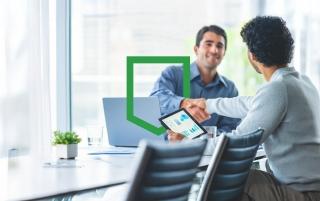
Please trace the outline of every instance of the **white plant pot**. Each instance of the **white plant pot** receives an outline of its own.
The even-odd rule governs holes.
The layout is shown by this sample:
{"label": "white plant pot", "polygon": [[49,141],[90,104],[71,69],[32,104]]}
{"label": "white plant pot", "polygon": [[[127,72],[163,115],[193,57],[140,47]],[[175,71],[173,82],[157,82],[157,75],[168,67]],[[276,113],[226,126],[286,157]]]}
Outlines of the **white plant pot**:
{"label": "white plant pot", "polygon": [[76,157],[77,157],[78,153],[78,144],[69,144],[67,145],[63,144],[59,144],[57,145],[56,146],[56,154],[58,158],[68,159],[72,159]]}

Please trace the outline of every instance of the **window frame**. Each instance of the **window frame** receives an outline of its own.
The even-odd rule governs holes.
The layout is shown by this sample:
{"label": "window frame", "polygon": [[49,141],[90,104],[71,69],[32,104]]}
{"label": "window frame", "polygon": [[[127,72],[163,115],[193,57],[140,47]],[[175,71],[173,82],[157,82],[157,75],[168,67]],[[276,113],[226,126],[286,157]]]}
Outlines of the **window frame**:
{"label": "window frame", "polygon": [[56,112],[57,130],[72,130],[71,102],[71,37],[71,0],[57,0],[56,3],[56,52],[56,98],[57,104]]}

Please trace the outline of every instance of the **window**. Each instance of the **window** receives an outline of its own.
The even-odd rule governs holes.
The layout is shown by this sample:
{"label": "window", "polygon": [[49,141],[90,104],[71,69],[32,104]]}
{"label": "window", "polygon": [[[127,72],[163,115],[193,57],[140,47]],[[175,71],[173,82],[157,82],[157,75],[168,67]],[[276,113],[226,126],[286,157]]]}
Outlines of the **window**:
{"label": "window", "polygon": [[51,149],[50,142],[51,129],[50,92],[50,75],[49,71],[50,67],[49,56],[51,50],[49,47],[49,29],[51,12],[48,1],[21,1],[13,0],[11,1],[1,1],[0,6],[0,109],[0,156],[34,154],[42,154],[46,156],[50,153]]}
{"label": "window", "polygon": [[[315,50],[318,39],[315,34],[319,31],[319,15],[315,10],[311,13],[300,10],[303,3],[293,4],[287,0],[268,2],[264,0],[230,0],[222,1],[202,0],[198,1],[188,0],[163,0],[159,1],[139,0],[135,1],[121,0],[73,0],[71,13],[72,43],[71,57],[72,57],[71,73],[72,85],[72,121],[73,129],[77,130],[81,136],[86,136],[86,126],[94,124],[104,126],[104,119],[102,103],[102,97],[126,96],[126,56],[149,55],[165,56],[188,55],[194,60],[193,47],[196,33],[203,25],[216,24],[225,28],[228,35],[228,47],[226,55],[222,64],[218,70],[236,83],[241,95],[254,95],[255,91],[263,82],[263,78],[253,70],[247,59],[247,50],[239,34],[241,27],[246,21],[259,14],[282,16],[287,22],[294,35],[296,42],[296,52],[293,64],[303,73],[309,74],[315,82],[319,82],[319,70],[320,60],[318,54],[312,54]],[[135,83],[135,94],[141,96],[148,96],[153,84],[166,65],[144,65],[135,67],[135,75],[137,79]],[[310,1],[309,7],[318,8],[312,4],[317,1]]]}
{"label": "window", "polygon": [[[145,0],[134,1],[120,0],[72,1],[72,38],[72,125],[80,134],[85,135],[86,126],[93,124],[105,126],[102,103],[102,97],[108,97],[117,96],[124,97],[126,93],[126,57],[130,55],[152,55],[163,56],[190,55],[194,59],[193,49],[196,33],[203,25],[216,24],[224,26],[229,34],[229,47],[236,45],[241,48],[236,51],[227,50],[230,57],[226,57],[220,69],[224,75],[235,71],[234,67],[236,62],[238,70],[242,73],[243,69],[248,63],[244,61],[246,57],[244,46],[239,38],[239,29],[242,22],[250,16],[249,10],[251,1],[220,1],[202,0],[197,2],[190,0],[164,0],[156,2]],[[135,84],[135,96],[148,96],[157,78],[166,65],[140,65],[135,67],[135,77],[137,77]],[[243,87],[243,91],[249,90],[254,91],[252,87]],[[249,84],[255,87],[259,80]],[[231,13],[238,16],[228,17]],[[245,78],[237,78],[239,82]]]}

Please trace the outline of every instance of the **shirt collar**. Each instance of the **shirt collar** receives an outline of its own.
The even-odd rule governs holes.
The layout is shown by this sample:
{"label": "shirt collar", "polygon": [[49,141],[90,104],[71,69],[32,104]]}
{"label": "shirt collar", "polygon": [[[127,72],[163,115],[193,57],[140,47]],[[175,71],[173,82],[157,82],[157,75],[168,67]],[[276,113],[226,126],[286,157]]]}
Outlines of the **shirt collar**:
{"label": "shirt collar", "polygon": [[279,79],[284,76],[290,74],[292,74],[296,76],[298,75],[298,72],[292,67],[281,67],[283,68],[278,68],[273,74],[270,79],[270,81],[274,81]]}
{"label": "shirt collar", "polygon": [[[190,68],[190,79],[191,81],[197,78],[201,79],[200,77],[200,73],[197,65],[196,62],[192,62],[194,63],[191,63]],[[220,82],[224,84],[225,86],[226,87],[227,87],[227,83],[223,77],[219,75],[219,72],[218,74],[217,72],[216,77],[210,84],[214,83],[218,83]]]}
{"label": "shirt collar", "polygon": [[197,65],[196,62],[193,62],[190,66],[190,80],[192,80],[196,78],[196,77],[200,77],[200,73]]}

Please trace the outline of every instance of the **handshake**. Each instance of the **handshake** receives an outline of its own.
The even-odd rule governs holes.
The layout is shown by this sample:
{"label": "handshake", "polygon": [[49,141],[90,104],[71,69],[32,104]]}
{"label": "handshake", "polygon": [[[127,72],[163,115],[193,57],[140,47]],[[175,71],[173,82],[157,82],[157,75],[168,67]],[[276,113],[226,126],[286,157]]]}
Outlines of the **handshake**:
{"label": "handshake", "polygon": [[[198,99],[185,99],[181,102],[180,107],[186,109],[198,122],[202,122],[211,118],[210,114],[207,112],[206,107],[206,100],[202,98]],[[168,130],[168,139],[170,142],[181,141],[184,137],[184,136],[178,133],[176,133],[170,130]]]}
{"label": "handshake", "polygon": [[210,114],[207,112],[206,107],[206,101],[204,98],[200,98],[198,99],[185,99],[181,102],[180,107],[186,109],[198,122],[202,122],[210,118]]}

